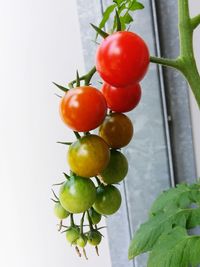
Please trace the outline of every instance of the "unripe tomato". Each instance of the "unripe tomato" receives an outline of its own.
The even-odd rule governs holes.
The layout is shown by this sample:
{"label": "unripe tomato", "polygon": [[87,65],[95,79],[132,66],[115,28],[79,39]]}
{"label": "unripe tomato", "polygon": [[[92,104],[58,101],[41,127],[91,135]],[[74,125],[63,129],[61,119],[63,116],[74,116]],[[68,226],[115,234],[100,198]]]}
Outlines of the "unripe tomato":
{"label": "unripe tomato", "polygon": [[66,231],[66,238],[69,243],[73,245],[75,245],[77,240],[78,239],[80,235],[80,231],[79,227],[75,226],[71,227]]}
{"label": "unripe tomato", "polygon": [[119,113],[113,113],[109,115],[108,115],[102,124],[99,129],[99,136],[101,136],[109,146],[110,147],[116,149],[121,148],[125,146],[131,141],[133,134],[133,126],[131,121],[126,115]]}
{"label": "unripe tomato", "polygon": [[88,235],[88,243],[93,246],[96,246],[100,244],[102,237],[100,232],[96,230],[91,231]]}
{"label": "unripe tomato", "polygon": [[96,188],[92,180],[83,178],[78,176],[73,176],[75,177],[72,177],[61,186],[60,191],[59,197],[61,204],[65,209],[71,213],[81,213],[87,210],[92,206],[95,201],[96,197]]}
{"label": "unripe tomato", "polygon": [[71,169],[74,173],[83,177],[91,177],[95,176],[101,172],[107,165],[109,161],[110,157],[110,153],[109,148],[105,141],[100,137],[96,135],[88,135],[79,139],[69,147],[68,156],[68,162]]}
{"label": "unripe tomato", "polygon": [[96,68],[100,75],[103,80],[109,84],[117,87],[120,86],[124,87],[132,84],[136,84],[140,82],[146,73],[149,65],[150,59],[148,48],[144,41],[141,37],[134,33],[125,31],[120,31],[122,32],[117,32],[105,38],[98,48],[96,56]]}
{"label": "unripe tomato", "polygon": [[98,224],[101,220],[101,216],[102,218],[101,214],[97,213],[92,207],[89,209],[89,214],[93,225],[94,224]]}
{"label": "unripe tomato", "polygon": [[131,85],[127,87],[115,87],[110,85],[106,83],[104,83],[102,88],[102,92],[106,99],[108,108],[112,110],[113,111],[121,113],[128,112],[134,109],[138,104],[141,98],[141,88],[139,84],[133,85]]}
{"label": "unripe tomato", "polygon": [[128,162],[125,156],[120,152],[115,150],[111,150],[110,162],[109,163],[106,168],[100,175],[104,183],[105,182],[107,184],[112,184],[117,183],[123,180],[127,174],[128,170]]}
{"label": "unripe tomato", "polygon": [[97,197],[93,207],[98,213],[105,215],[109,215],[113,214],[120,208],[121,204],[121,196],[120,192],[117,188],[112,185],[109,185],[105,186],[101,185],[97,190]]}
{"label": "unripe tomato", "polygon": [[76,241],[76,243],[79,247],[84,248],[86,246],[87,242],[87,237],[85,235],[81,235]]}
{"label": "unripe tomato", "polygon": [[70,213],[64,209],[60,203],[56,203],[54,206],[54,212],[57,217],[57,218],[61,220],[66,218],[68,217]]}
{"label": "unripe tomato", "polygon": [[93,87],[89,86],[83,86],[78,88],[70,89],[62,99],[60,105],[60,114],[62,119],[66,125],[75,131],[82,132],[86,132],[92,130],[96,128],[101,124],[104,119],[106,115],[107,107],[106,101],[103,95],[100,91]]}

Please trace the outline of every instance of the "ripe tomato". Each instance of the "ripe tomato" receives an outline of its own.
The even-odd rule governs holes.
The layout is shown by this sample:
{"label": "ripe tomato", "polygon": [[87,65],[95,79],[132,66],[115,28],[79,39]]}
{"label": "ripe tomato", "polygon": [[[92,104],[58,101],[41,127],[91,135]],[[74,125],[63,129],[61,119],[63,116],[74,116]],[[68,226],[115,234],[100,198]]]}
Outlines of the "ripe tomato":
{"label": "ripe tomato", "polygon": [[128,162],[125,156],[120,152],[115,150],[111,150],[110,162],[109,163],[106,168],[100,175],[103,181],[107,184],[112,184],[117,183],[123,180],[127,174],[128,170]]}
{"label": "ripe tomato", "polygon": [[97,197],[93,207],[98,213],[105,215],[110,215],[114,213],[120,208],[121,202],[121,196],[120,192],[117,188],[112,185],[109,185],[105,186],[101,185],[101,186],[97,188]]}
{"label": "ripe tomato", "polygon": [[68,162],[71,169],[74,173],[83,177],[91,177],[95,176],[101,172],[107,165],[109,161],[110,157],[110,153],[108,145],[105,142],[102,138],[96,135],[88,135],[79,139],[69,147],[68,156]]}
{"label": "ripe tomato", "polygon": [[88,243],[93,246],[96,246],[100,244],[102,237],[101,233],[99,231],[95,230],[91,231],[88,235]]}
{"label": "ripe tomato", "polygon": [[89,213],[92,223],[93,224],[97,224],[101,221],[101,217],[103,217],[92,208],[89,209]]}
{"label": "ripe tomato", "polygon": [[88,86],[84,86],[75,88],[68,91],[62,99],[60,105],[60,113],[61,117],[65,124],[75,131],[82,132],[86,132],[92,130],[96,128],[101,124],[104,119],[106,115],[107,108],[106,101],[103,95],[100,91],[95,88]]}
{"label": "ripe tomato", "polygon": [[112,85],[117,87],[122,86],[124,87],[132,84],[136,84],[140,82],[146,73],[150,60],[148,48],[144,41],[141,37],[134,33],[125,31],[121,31],[113,34],[104,39],[100,45],[97,51],[96,58],[96,68],[103,80]]}
{"label": "ripe tomato", "polygon": [[66,231],[66,238],[68,242],[72,245],[75,245],[76,244],[76,240],[78,239],[80,235],[80,231],[79,227],[75,226],[71,227]]}
{"label": "ripe tomato", "polygon": [[102,92],[106,99],[108,108],[109,108],[113,111],[121,113],[128,112],[135,108],[138,104],[141,98],[141,88],[139,84],[133,85],[126,87],[115,87],[110,85],[106,83],[104,83],[102,88]]}
{"label": "ripe tomato", "polygon": [[70,213],[64,209],[60,203],[56,203],[54,207],[54,212],[57,217],[57,218],[61,220],[66,218],[68,217]]}
{"label": "ripe tomato", "polygon": [[110,147],[115,149],[124,147],[125,146],[131,141],[133,134],[133,126],[131,121],[126,115],[119,113],[113,113],[109,115],[108,115],[99,129],[99,134],[106,142]]}
{"label": "ripe tomato", "polygon": [[92,180],[83,178],[78,176],[73,176],[61,186],[60,191],[59,197],[61,204],[65,209],[71,213],[81,213],[87,210],[92,206],[95,201],[96,197],[96,188]]}

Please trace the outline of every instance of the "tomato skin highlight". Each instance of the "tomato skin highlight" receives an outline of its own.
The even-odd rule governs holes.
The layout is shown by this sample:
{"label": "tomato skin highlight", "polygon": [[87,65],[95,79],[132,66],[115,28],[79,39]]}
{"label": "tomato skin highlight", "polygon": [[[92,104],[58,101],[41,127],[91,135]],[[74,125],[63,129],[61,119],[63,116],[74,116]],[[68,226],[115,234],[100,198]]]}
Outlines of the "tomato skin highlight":
{"label": "tomato skin highlight", "polygon": [[150,60],[149,50],[145,42],[141,37],[134,33],[125,31],[121,31],[113,34],[104,39],[98,48],[96,56],[96,68],[102,79],[109,84],[117,87],[120,86],[125,87],[130,85],[139,83],[143,78],[147,71]]}
{"label": "tomato skin highlight", "polygon": [[121,182],[126,176],[128,172],[128,162],[126,158],[120,151],[112,150],[111,151],[110,162],[100,175],[103,182],[107,184],[113,184]]}
{"label": "tomato skin highlight", "polygon": [[96,128],[101,124],[104,119],[106,115],[107,107],[106,101],[103,95],[100,91],[93,87],[89,86],[84,86],[71,89],[65,94],[61,101],[60,106],[60,115],[64,123],[70,128],[75,131],[82,132],[86,132],[92,130]]}
{"label": "tomato skin highlight", "polygon": [[106,83],[104,83],[102,88],[101,90],[106,99],[108,108],[115,112],[122,113],[128,112],[132,110],[137,106],[140,101],[141,97],[141,88],[139,84],[133,85],[126,87],[115,87],[110,85]]}
{"label": "tomato skin highlight", "polygon": [[92,180],[77,176],[73,176],[75,177],[70,177],[70,180],[66,181],[61,187],[60,190],[59,197],[61,204],[65,209],[71,213],[81,213],[87,210],[92,206],[96,199],[96,188]]}
{"label": "tomato skin highlight", "polygon": [[109,161],[110,157],[110,153],[109,148],[105,141],[100,137],[96,135],[88,135],[79,139],[75,142],[69,147],[68,154],[67,156],[69,165],[72,171],[78,175],[84,177],[92,177],[98,175],[107,165]]}
{"label": "tomato skin highlight", "polygon": [[109,215],[113,214],[119,209],[121,205],[121,201],[122,201],[120,192],[115,186],[111,185],[104,186],[102,185],[97,188],[97,197],[93,207],[99,214],[105,215]]}
{"label": "tomato skin highlight", "polygon": [[110,148],[117,149],[124,147],[129,144],[133,136],[134,131],[132,122],[131,121],[125,114],[119,113],[110,113],[106,118],[102,124],[99,129],[99,136],[101,136],[109,146]]}

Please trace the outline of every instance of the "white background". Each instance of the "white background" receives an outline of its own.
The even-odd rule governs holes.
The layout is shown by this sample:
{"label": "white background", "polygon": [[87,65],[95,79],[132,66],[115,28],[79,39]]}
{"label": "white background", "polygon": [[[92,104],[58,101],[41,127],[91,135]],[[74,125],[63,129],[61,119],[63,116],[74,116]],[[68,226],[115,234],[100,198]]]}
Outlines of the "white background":
{"label": "white background", "polygon": [[[88,252],[90,259],[87,263],[82,259],[80,260],[66,243],[65,236],[57,233],[56,228],[56,220],[53,214],[50,199],[50,187],[53,183],[62,181],[61,172],[67,170],[66,161],[66,148],[56,144],[56,140],[72,140],[73,136],[60,120],[58,113],[58,105],[59,99],[54,95],[57,91],[50,81],[55,81],[63,84],[72,79],[78,66],[80,71],[84,71],[83,59],[76,6],[76,1],[62,0],[58,1],[54,0],[0,0],[0,75],[1,79],[0,112],[0,197],[1,209],[0,232],[0,266],[7,267],[66,267],[77,266],[98,267],[103,265],[107,267],[111,266],[107,241],[106,238],[100,249],[101,257],[97,259],[93,251]],[[200,141],[197,137],[200,137],[200,125],[199,110],[192,103],[195,141],[197,147]],[[195,36],[196,52],[200,42],[200,30]],[[193,14],[200,9],[200,4],[193,0]],[[197,57],[200,64],[200,52]],[[199,155],[200,151],[195,151]]]}

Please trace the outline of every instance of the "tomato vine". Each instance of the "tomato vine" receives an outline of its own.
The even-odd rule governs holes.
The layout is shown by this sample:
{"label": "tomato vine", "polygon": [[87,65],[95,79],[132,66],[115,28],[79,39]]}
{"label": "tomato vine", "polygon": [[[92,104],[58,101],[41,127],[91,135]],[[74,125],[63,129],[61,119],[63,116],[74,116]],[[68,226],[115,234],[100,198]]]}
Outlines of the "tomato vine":
{"label": "tomato vine", "polygon": [[[59,197],[53,192],[55,205],[54,209],[56,217],[60,219],[59,232],[63,229],[67,239],[74,246],[78,256],[81,256],[80,247],[83,254],[87,260],[85,246],[89,244],[95,247],[97,255],[99,255],[98,246],[102,240],[101,227],[97,227],[103,215],[110,215],[118,211],[121,204],[121,195],[115,184],[122,181],[128,172],[128,161],[119,149],[128,145],[132,138],[134,132],[132,122],[124,113],[130,111],[137,106],[140,100],[142,90],[139,83],[146,73],[150,62],[173,68],[181,72],[187,80],[200,108],[200,76],[198,71],[193,48],[193,33],[200,23],[200,15],[190,18],[188,0],[178,0],[179,16],[180,53],[176,59],[160,58],[149,55],[148,48],[142,38],[136,34],[128,31],[130,24],[134,21],[133,17],[134,11],[144,9],[143,5],[138,0],[113,0],[112,4],[105,11],[99,26],[91,25],[96,32],[96,40],[100,35],[103,39],[97,50],[95,66],[90,69],[88,73],[80,76],[77,70],[76,78],[68,83],[67,87],[54,83],[57,87],[65,93],[61,100],[60,109],[60,115],[66,125],[73,130],[76,138],[75,142],[57,142],[69,146],[67,156],[69,165],[71,170],[70,175],[64,174],[66,181],[55,185],[60,186]],[[174,239],[172,245],[176,246],[180,240],[191,252],[184,266],[191,264],[196,264],[200,262],[200,258],[194,255],[187,242],[190,237],[187,234],[186,230],[200,224],[199,219],[199,207],[195,209],[189,206],[193,204],[200,205],[200,191],[199,184],[191,186],[185,185],[171,189],[159,197],[154,203],[149,220],[139,228],[130,246],[129,255],[130,259],[147,251],[151,251],[148,266],[153,267],[170,266],[158,256],[169,252],[162,247],[166,245],[166,240]],[[93,76],[97,71],[104,82],[100,91],[91,86]],[[113,22],[109,34],[103,30],[109,18]],[[79,224],[75,218],[74,214],[83,213]],[[69,226],[63,226],[63,220],[70,218]],[[90,132],[99,127],[98,135]],[[170,263],[174,255],[168,253]],[[88,225],[83,224],[87,218]],[[160,226],[160,222],[164,222],[164,226]],[[179,267],[175,263],[172,267]],[[199,240],[199,236],[194,236]]]}

